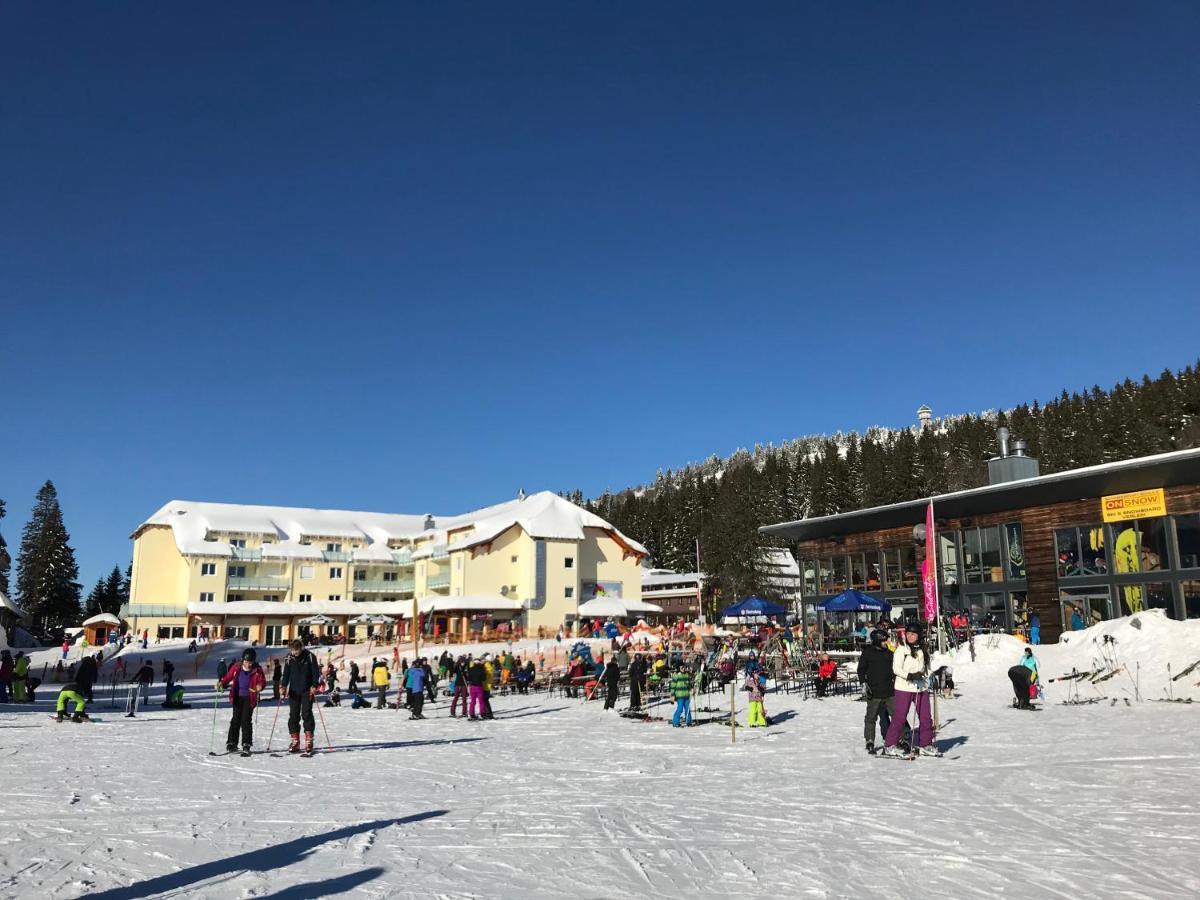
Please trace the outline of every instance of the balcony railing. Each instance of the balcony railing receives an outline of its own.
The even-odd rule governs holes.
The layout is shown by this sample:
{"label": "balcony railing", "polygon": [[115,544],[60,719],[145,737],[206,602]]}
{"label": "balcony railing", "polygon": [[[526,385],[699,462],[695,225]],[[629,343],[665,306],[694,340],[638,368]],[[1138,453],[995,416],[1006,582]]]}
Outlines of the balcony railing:
{"label": "balcony railing", "polygon": [[413,565],[412,555],[412,551],[407,549],[392,551],[392,557],[395,564],[401,566]]}
{"label": "balcony railing", "polygon": [[448,558],[449,554],[448,547],[446,544],[440,544],[433,547],[431,551],[431,559],[435,559],[435,560]]}
{"label": "balcony railing", "polygon": [[322,551],[322,559],[327,562],[349,562],[352,558],[352,553],[347,551]]}
{"label": "balcony railing", "polygon": [[227,589],[231,591],[238,591],[286,592],[290,587],[290,580],[284,577],[259,576],[233,577],[228,578]]}
{"label": "balcony railing", "polygon": [[427,579],[427,587],[432,590],[442,588],[446,588],[450,587],[451,577],[449,574],[433,576]]}
{"label": "balcony railing", "polygon": [[247,548],[235,546],[231,548],[232,552],[232,558],[237,560],[252,561],[261,561],[262,557],[262,548]]}
{"label": "balcony railing", "polygon": [[380,594],[410,592],[414,590],[414,582],[412,578],[395,580],[369,579],[355,580],[352,585],[353,593],[367,593]]}

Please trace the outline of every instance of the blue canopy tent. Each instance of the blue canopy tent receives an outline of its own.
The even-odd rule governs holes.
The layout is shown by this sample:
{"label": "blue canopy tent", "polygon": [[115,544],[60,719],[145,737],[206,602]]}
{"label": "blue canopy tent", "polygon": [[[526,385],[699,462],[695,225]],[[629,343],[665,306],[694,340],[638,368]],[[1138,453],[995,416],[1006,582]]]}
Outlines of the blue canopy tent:
{"label": "blue canopy tent", "polygon": [[824,612],[857,612],[861,611],[890,612],[892,606],[888,601],[873,597],[858,590],[850,589],[818,604],[816,608]]}
{"label": "blue canopy tent", "polygon": [[[862,612],[887,613],[891,611],[892,606],[888,601],[874,597],[857,590],[849,589],[815,606],[818,612],[826,616],[832,613],[851,613]],[[825,627],[820,630],[822,650],[825,648]],[[835,647],[843,641],[849,642],[849,638],[843,638],[835,642]]]}
{"label": "blue canopy tent", "polygon": [[751,596],[722,610],[720,614],[722,619],[764,618],[785,616],[789,613],[785,607],[757,596]]}

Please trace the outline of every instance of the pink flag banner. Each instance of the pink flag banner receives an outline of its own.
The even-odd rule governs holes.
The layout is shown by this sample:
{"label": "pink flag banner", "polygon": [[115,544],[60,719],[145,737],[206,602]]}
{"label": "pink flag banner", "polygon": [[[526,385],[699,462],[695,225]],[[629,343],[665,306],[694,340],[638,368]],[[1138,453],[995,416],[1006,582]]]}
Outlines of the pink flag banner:
{"label": "pink flag banner", "polygon": [[926,553],[922,568],[922,576],[924,595],[924,618],[926,622],[936,622],[938,613],[937,572],[936,559],[937,545],[936,540],[933,501],[928,504],[926,519],[926,536],[925,543]]}

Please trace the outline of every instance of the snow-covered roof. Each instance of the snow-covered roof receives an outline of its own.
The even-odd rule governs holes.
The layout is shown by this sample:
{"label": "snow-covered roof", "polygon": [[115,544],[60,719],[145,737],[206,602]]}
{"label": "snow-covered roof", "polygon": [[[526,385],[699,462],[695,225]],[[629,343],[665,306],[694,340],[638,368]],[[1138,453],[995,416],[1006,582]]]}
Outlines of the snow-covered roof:
{"label": "snow-covered roof", "polygon": [[[228,542],[212,539],[213,533],[273,536],[275,542],[262,547],[264,558],[319,558],[321,548],[299,543],[301,538],[339,538],[364,542],[367,547],[355,549],[355,560],[387,559],[389,540],[411,540],[435,534],[435,543],[445,543],[447,531],[471,527],[473,531],[449,546],[452,551],[489,542],[514,525],[520,525],[534,538],[581,540],[584,527],[604,529],[640,555],[646,552],[642,545],[624,535],[602,519],[551,492],[542,492],[460,515],[434,517],[435,530],[426,529],[426,516],[215,503],[171,500],[137,528],[132,536],[136,537],[148,526],[170,526],[181,554],[231,557],[234,551]],[[359,550],[366,550],[366,557],[358,557]]]}
{"label": "snow-covered roof", "polygon": [[682,573],[665,570],[654,570],[643,574],[641,581],[643,588],[669,584],[688,583],[695,583],[703,580],[703,576],[699,573],[694,572]]}
{"label": "snow-covered roof", "polygon": [[23,618],[27,615],[22,608],[8,597],[2,592],[0,592],[0,608],[11,613],[18,618]]}
{"label": "snow-covered roof", "polygon": [[93,616],[85,620],[82,624],[83,627],[94,625],[107,625],[120,626],[120,620],[114,615],[106,613],[102,613]]}

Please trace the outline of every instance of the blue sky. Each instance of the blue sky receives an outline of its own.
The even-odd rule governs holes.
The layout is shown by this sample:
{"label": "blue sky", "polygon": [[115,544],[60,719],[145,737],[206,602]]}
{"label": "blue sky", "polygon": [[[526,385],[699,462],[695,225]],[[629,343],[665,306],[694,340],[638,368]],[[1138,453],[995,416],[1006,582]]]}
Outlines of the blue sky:
{"label": "blue sky", "polygon": [[458,511],[537,489],[614,490],[707,455],[813,432],[909,423],[922,401],[940,414],[998,407],[1191,363],[1200,353],[1200,234],[1199,8],[1194,4],[652,4],[531,2],[515,4],[5,4],[0,10],[0,408],[0,494],[10,505],[1,528],[14,546],[40,482],[55,480],[87,583],[130,554],[129,531],[169,498],[420,511]]}

